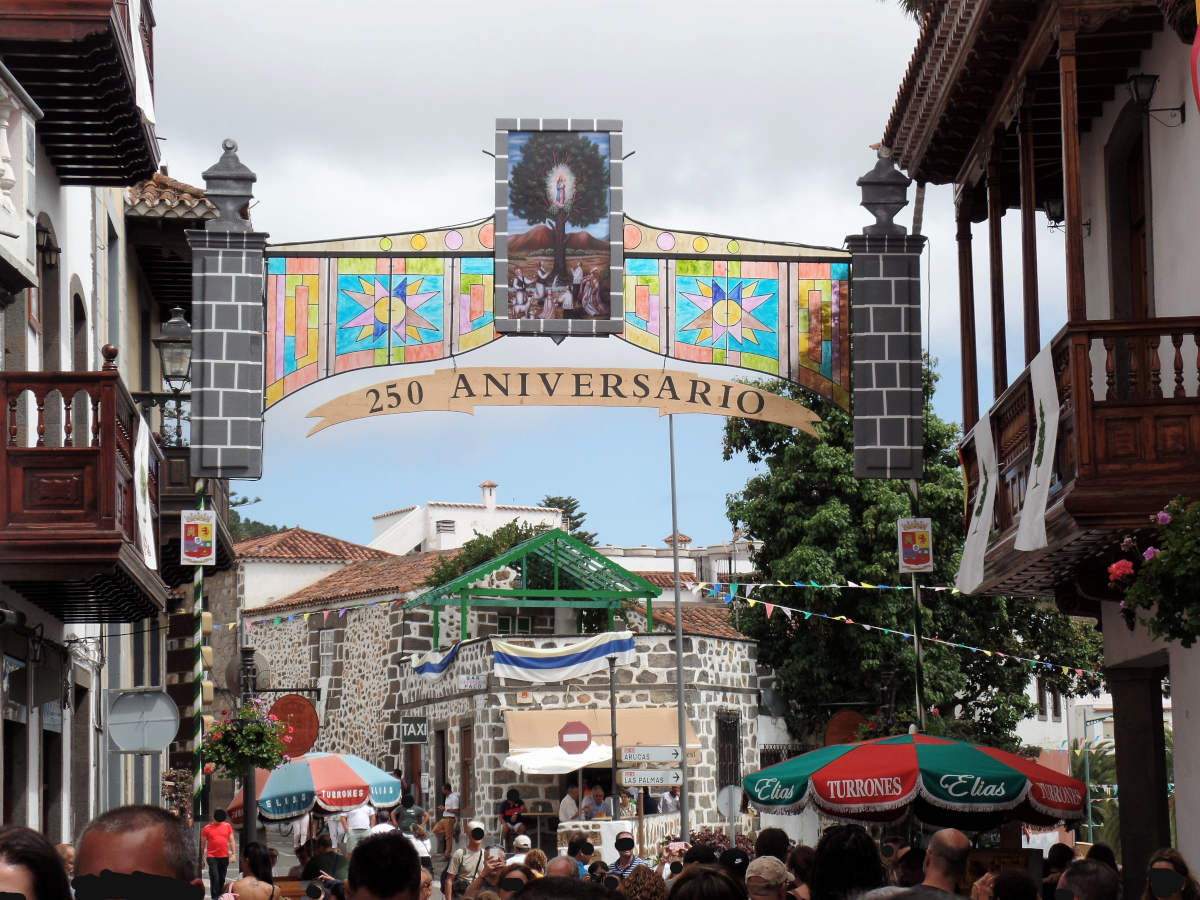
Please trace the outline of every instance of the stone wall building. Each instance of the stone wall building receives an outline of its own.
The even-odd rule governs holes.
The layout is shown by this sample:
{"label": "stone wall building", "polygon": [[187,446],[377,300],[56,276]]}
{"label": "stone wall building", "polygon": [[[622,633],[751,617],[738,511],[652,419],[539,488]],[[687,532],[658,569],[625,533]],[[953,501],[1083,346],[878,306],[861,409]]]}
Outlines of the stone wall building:
{"label": "stone wall building", "polygon": [[[554,811],[572,775],[520,775],[504,765],[511,751],[535,749],[512,744],[513,732],[550,734],[547,746],[554,746],[558,726],[546,729],[546,713],[565,724],[591,708],[600,712],[607,731],[610,682],[606,670],[563,683],[539,685],[496,676],[489,637],[499,633],[499,619],[512,610],[474,605],[468,611],[467,634],[455,659],[440,678],[430,680],[414,671],[410,657],[434,649],[433,609],[406,604],[425,590],[423,585],[442,554],[436,552],[356,562],[287,597],[242,612],[247,639],[264,658],[273,684],[317,688],[321,727],[315,750],[355,753],[388,770],[401,769],[422,791],[426,804],[437,805],[429,791],[448,779],[462,794],[465,811],[491,819],[508,787],[517,787],[532,808]],[[723,607],[703,606],[685,611],[683,644],[689,744],[695,744],[689,775],[694,827],[721,824],[714,801],[719,783],[739,783],[741,776],[758,768],[759,671],[755,643],[728,625]],[[672,616],[655,610],[656,633],[635,635],[637,662],[617,670],[618,743],[669,744],[677,739],[674,637]],[[536,610],[536,633],[505,638],[526,646],[559,647],[580,640],[578,632],[555,632],[553,609]],[[408,716],[427,719],[428,743],[404,744],[400,720]],[[457,606],[439,610],[443,650],[460,631]],[[627,604],[618,621],[636,631],[645,629],[645,618]],[[606,761],[583,774],[609,784],[611,774]]]}

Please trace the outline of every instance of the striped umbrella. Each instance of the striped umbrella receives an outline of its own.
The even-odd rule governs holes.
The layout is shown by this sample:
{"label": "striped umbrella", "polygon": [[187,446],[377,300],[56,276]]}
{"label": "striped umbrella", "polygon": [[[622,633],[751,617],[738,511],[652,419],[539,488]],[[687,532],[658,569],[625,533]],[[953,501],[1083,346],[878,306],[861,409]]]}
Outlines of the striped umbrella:
{"label": "striped umbrella", "polygon": [[[293,818],[317,807],[328,812],[339,812],[355,808],[368,800],[376,807],[389,807],[397,804],[402,796],[400,780],[355,755],[332,753],[310,753],[287,762],[273,771],[256,770],[256,778],[259,810],[263,816],[273,819]],[[236,824],[242,820],[244,798],[240,790],[228,808],[231,820]]]}
{"label": "striped umbrella", "polygon": [[1081,782],[1022,757],[990,747],[922,734],[907,734],[858,742],[827,746],[764,769],[742,779],[751,803],[762,812],[794,813],[811,803],[823,814],[838,819],[875,822],[894,822],[911,813],[925,823],[960,827],[969,830],[987,830],[1010,818],[1036,825],[1079,820],[1084,816],[1085,786]]}

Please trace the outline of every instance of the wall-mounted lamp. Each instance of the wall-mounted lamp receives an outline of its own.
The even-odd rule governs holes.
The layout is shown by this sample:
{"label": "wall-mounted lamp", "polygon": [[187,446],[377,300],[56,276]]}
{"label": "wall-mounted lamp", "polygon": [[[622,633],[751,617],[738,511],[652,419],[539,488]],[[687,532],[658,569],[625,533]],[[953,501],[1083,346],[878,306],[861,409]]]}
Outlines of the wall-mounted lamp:
{"label": "wall-mounted lamp", "polygon": [[[1043,210],[1047,218],[1050,230],[1064,230],[1065,208],[1063,198],[1046,198],[1043,202]],[[1090,236],[1091,232],[1091,219],[1081,222],[1085,235]]]}
{"label": "wall-mounted lamp", "polygon": [[[1129,77],[1128,84],[1130,95],[1134,103],[1140,106],[1146,114],[1160,123],[1168,127],[1177,127],[1185,122],[1185,104],[1181,103],[1178,107],[1153,108],[1149,107],[1159,80],[1159,75],[1144,73],[1138,73]],[[1178,122],[1173,122],[1166,121],[1152,114],[1159,113],[1175,113],[1178,117]]]}
{"label": "wall-mounted lamp", "polygon": [[49,268],[58,266],[61,253],[61,248],[55,244],[48,229],[39,225],[36,229],[36,244],[43,266]]}

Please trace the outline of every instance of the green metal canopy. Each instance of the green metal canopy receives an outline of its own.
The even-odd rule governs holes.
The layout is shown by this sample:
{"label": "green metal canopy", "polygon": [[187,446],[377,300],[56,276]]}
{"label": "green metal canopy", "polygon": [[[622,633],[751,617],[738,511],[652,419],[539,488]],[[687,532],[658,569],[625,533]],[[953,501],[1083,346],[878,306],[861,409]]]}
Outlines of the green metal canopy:
{"label": "green metal canopy", "polygon": [[[608,609],[611,625],[612,613],[626,601],[645,599],[648,627],[653,628],[651,600],[662,593],[661,589],[638,575],[625,569],[562,530],[555,529],[518,544],[503,554],[473,568],[447,583],[434,587],[405,604],[403,608],[459,606],[462,638],[466,639],[467,609],[473,601],[486,600],[482,605],[500,607],[559,607]],[[519,572],[520,587],[503,588],[478,584],[493,573],[507,567]],[[434,618],[434,644],[438,643],[438,619]]]}

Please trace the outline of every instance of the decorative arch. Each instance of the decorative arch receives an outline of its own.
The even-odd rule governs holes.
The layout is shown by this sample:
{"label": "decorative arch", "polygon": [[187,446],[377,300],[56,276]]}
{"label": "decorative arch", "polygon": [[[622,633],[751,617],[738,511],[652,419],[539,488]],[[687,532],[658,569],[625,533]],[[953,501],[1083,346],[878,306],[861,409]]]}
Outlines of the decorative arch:
{"label": "decorative arch", "polygon": [[[317,380],[355,369],[441,360],[457,356],[500,339],[495,308],[495,220],[490,217],[466,225],[341,240],[271,246],[266,249],[266,408]],[[616,337],[654,354],[686,362],[730,366],[795,382],[848,408],[850,384],[850,304],[851,252],[834,248],[765,241],[652,226],[626,217],[620,232],[623,248],[622,315],[616,319]]]}

